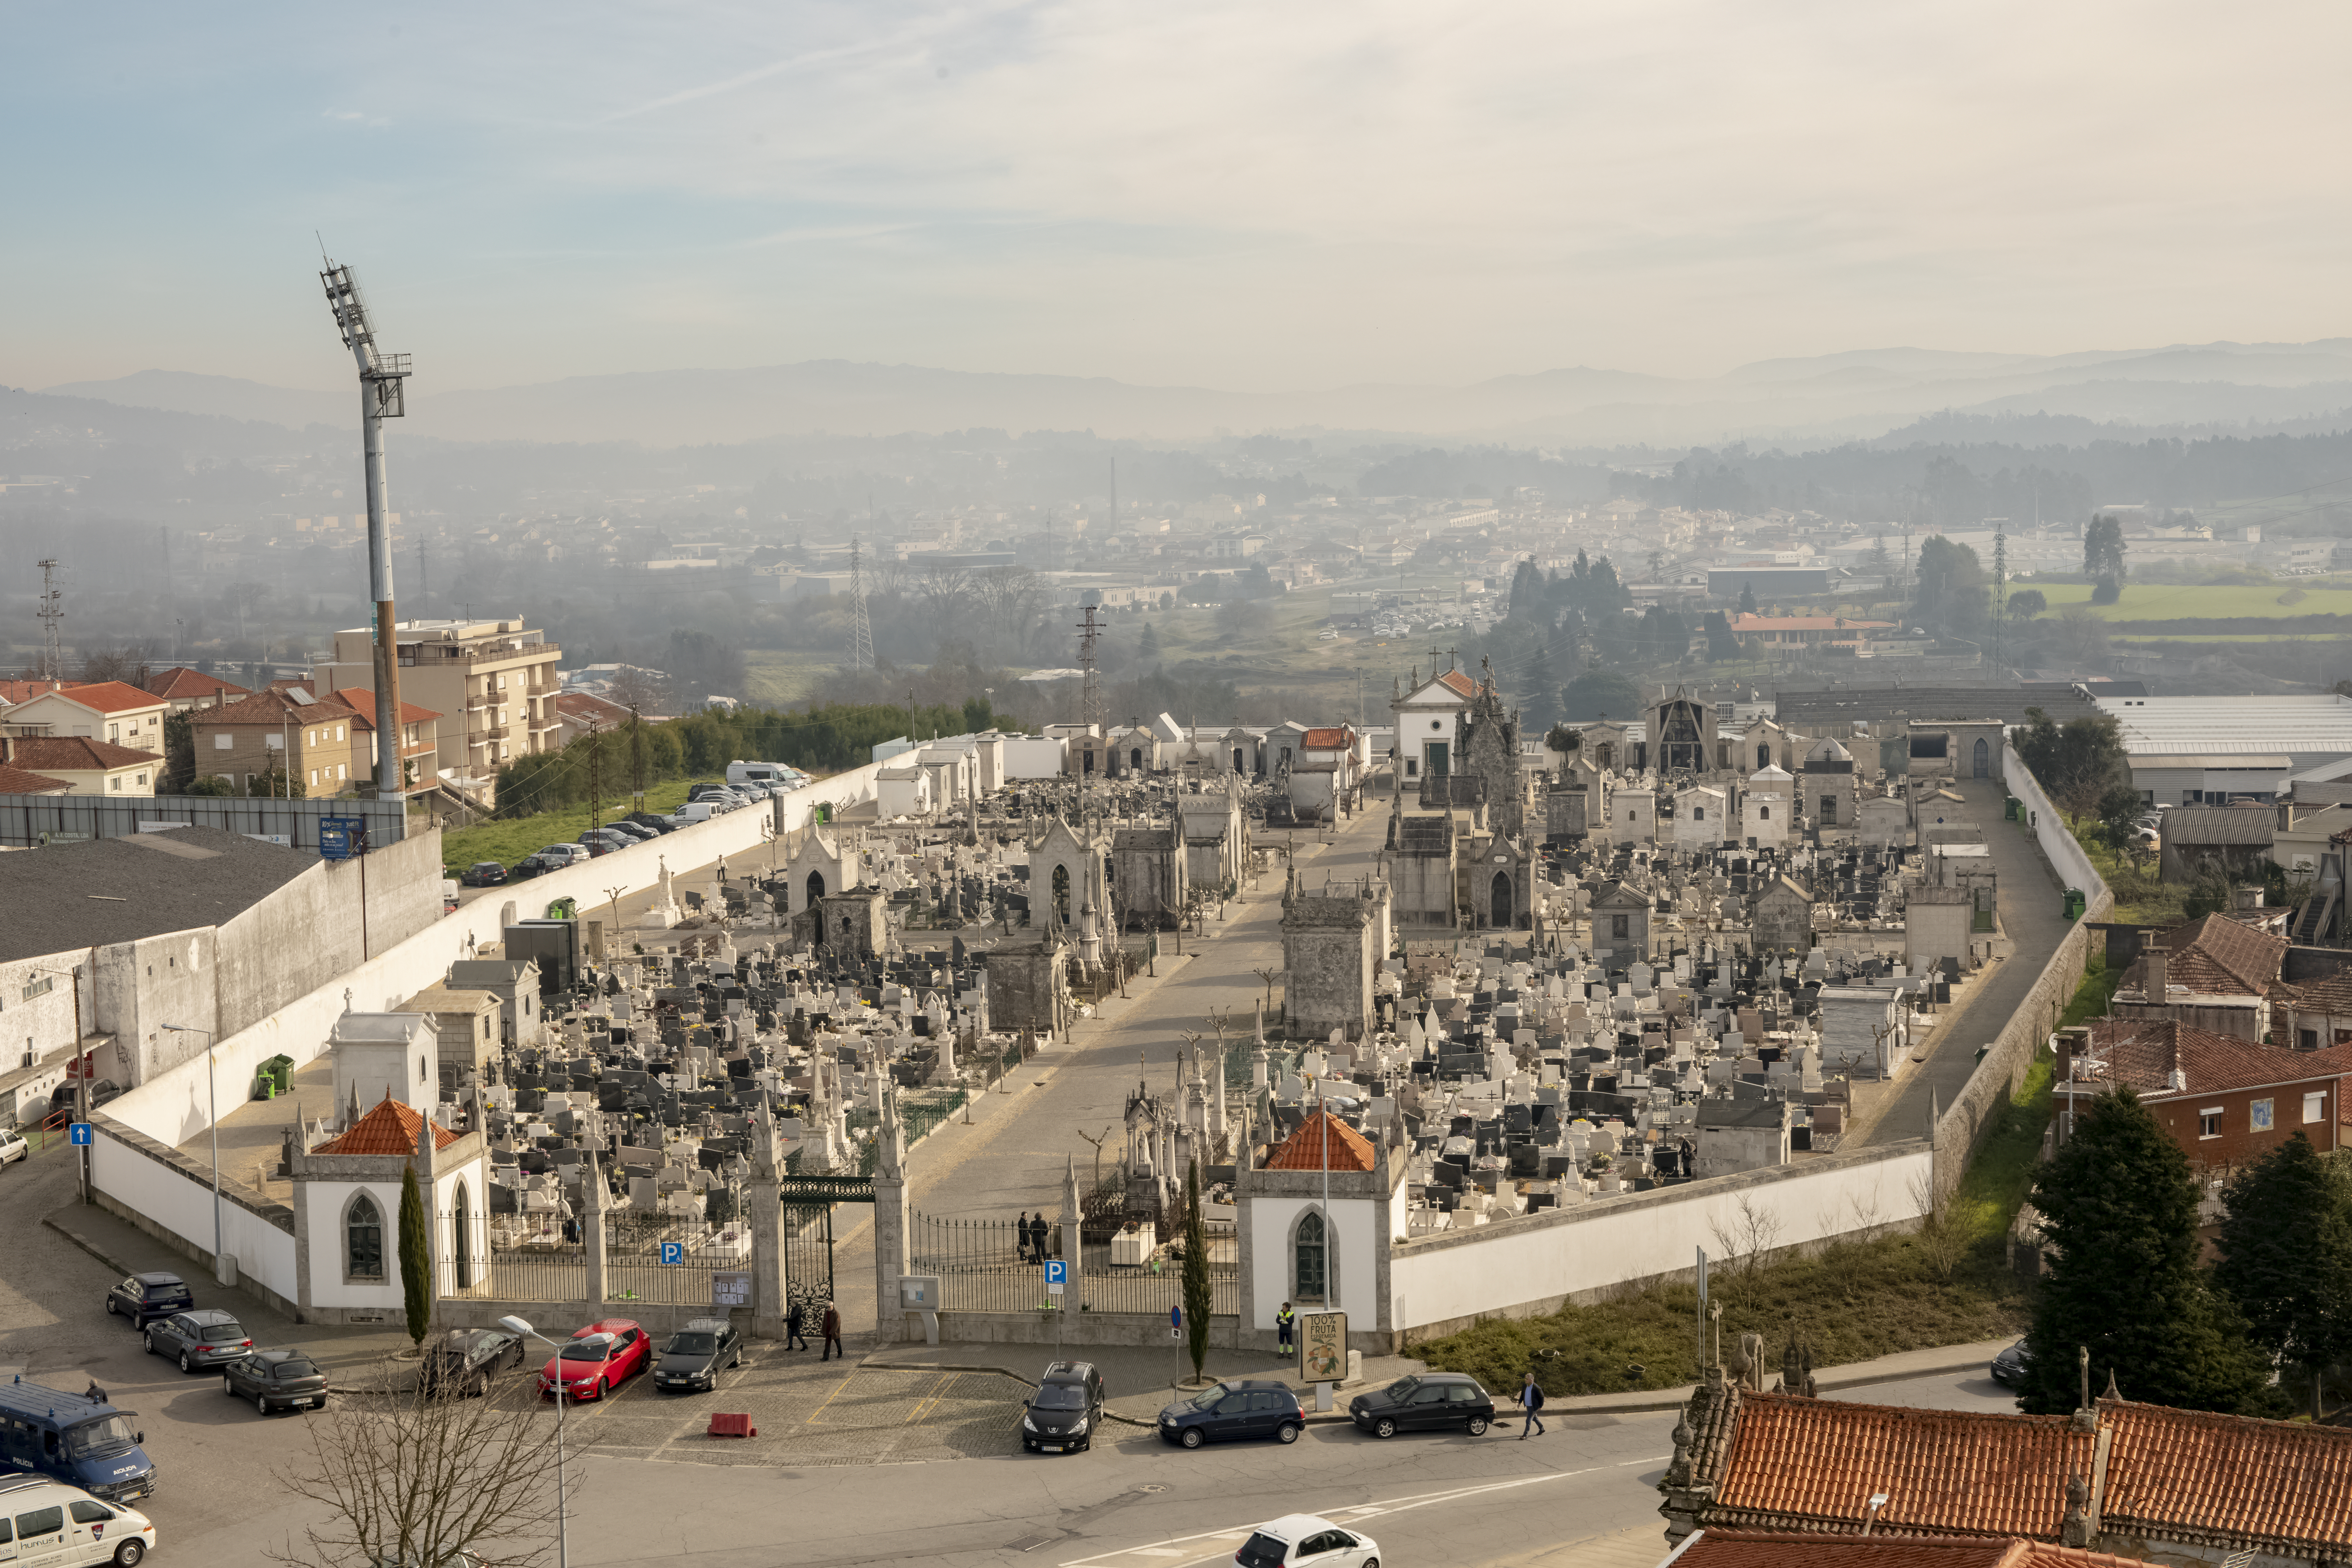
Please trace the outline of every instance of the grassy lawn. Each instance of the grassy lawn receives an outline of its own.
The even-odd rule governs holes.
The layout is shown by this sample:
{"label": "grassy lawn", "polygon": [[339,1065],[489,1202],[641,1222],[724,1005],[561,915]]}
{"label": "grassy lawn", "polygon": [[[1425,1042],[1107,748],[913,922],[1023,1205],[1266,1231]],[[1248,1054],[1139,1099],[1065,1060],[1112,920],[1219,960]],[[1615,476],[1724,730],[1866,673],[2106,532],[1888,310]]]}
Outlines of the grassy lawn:
{"label": "grassy lawn", "polygon": [[[2095,614],[2107,621],[2132,621],[2231,616],[2274,618],[2326,614],[2352,614],[2352,588],[2312,585],[2307,582],[2284,581],[2275,585],[2203,585],[2127,582],[2116,604],[2092,606]],[[2088,603],[2095,589],[2088,584],[2026,584],[2042,592],[2053,612],[2068,604]],[[2299,591],[2302,596],[2289,605],[2279,601]]]}
{"label": "grassy lawn", "polygon": [[[2006,1268],[2005,1231],[2027,1196],[2051,1112],[2053,1058],[2043,1050],[1988,1131],[1950,1203],[1942,1237],[1907,1235],[1832,1244],[1818,1253],[1748,1268],[1718,1259],[1710,1268],[1711,1300],[1722,1305],[1724,1343],[1743,1331],[1762,1333],[1771,1371],[1793,1328],[1810,1342],[1817,1369],[1909,1351],[2022,1333],[2028,1311],[2023,1287]],[[1609,1300],[1536,1318],[1490,1321],[1413,1349],[1434,1367],[1474,1373],[1489,1389],[1508,1390],[1531,1368],[1549,1396],[1687,1385],[1697,1377],[1695,1286],[1676,1283],[1626,1289]],[[2119,976],[2094,969],[2062,1018],[2069,1025],[2102,1013]]]}
{"label": "grassy lawn", "polygon": [[815,694],[820,683],[840,667],[841,659],[837,654],[806,650],[746,649],[746,700],[754,704],[785,707],[806,700]]}
{"label": "grassy lawn", "polygon": [[[452,875],[478,861],[494,860],[510,868],[516,861],[551,843],[573,841],[593,824],[590,809],[584,805],[509,820],[498,820],[445,833],[443,860]],[[692,780],[654,785],[647,791],[646,809],[665,815],[684,802]],[[607,802],[603,816],[607,822],[633,809],[625,795],[616,804]]]}

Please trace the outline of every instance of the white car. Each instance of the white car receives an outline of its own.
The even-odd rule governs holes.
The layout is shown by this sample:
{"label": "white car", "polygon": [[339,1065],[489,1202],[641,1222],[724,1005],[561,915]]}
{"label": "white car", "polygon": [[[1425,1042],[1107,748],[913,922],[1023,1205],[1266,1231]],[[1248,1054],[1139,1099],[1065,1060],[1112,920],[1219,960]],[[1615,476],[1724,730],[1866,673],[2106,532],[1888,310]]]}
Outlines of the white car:
{"label": "white car", "polygon": [[1379,1548],[1373,1538],[1341,1528],[1314,1514],[1294,1514],[1257,1526],[1234,1556],[1237,1568],[1379,1568]]}
{"label": "white car", "polygon": [[131,1568],[154,1549],[156,1536],[152,1521],[138,1510],[98,1500],[83,1489],[37,1475],[16,1475],[0,1480],[0,1516],[11,1520],[14,1546],[9,1560],[59,1565],[110,1563]]}
{"label": "white car", "polygon": [[31,1152],[30,1147],[24,1138],[14,1131],[0,1129],[0,1168],[12,1163],[28,1159]]}

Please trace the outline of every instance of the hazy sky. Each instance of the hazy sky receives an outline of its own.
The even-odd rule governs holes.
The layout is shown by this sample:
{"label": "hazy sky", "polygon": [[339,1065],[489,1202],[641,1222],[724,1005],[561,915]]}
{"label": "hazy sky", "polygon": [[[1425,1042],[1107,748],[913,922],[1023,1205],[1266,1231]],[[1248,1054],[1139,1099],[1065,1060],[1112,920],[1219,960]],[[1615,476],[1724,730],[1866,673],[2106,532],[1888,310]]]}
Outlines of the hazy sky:
{"label": "hazy sky", "polygon": [[2342,81],[2352,10],[2343,5],[1561,0],[974,4],[518,5],[9,6],[1,67],[0,383],[36,386],[157,366],[336,386],[350,375],[319,290],[313,229],[362,274],[388,344],[416,354],[421,385],[494,385],[613,371],[844,358],[1269,390],[1369,380],[1454,382],[1580,363],[1703,375],[1756,358],[1885,345],[2033,352],[2352,334],[2351,99]]}

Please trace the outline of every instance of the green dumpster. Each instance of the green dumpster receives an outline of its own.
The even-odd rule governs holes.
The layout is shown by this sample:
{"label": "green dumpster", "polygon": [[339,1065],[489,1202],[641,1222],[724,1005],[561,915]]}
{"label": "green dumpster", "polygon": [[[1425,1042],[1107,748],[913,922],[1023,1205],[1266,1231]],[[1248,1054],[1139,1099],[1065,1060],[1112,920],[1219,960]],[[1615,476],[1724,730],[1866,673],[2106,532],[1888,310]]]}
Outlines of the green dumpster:
{"label": "green dumpster", "polygon": [[2005,797],[2004,809],[2004,820],[2012,821],[2021,820],[2021,804],[2018,798],[2012,795]]}
{"label": "green dumpster", "polygon": [[290,1057],[281,1054],[267,1059],[260,1065],[259,1071],[271,1079],[276,1095],[283,1095],[290,1091],[290,1077],[295,1064]]}
{"label": "green dumpster", "polygon": [[2079,919],[2085,912],[2086,900],[2081,889],[2069,887],[2064,891],[2063,918],[2070,922]]}

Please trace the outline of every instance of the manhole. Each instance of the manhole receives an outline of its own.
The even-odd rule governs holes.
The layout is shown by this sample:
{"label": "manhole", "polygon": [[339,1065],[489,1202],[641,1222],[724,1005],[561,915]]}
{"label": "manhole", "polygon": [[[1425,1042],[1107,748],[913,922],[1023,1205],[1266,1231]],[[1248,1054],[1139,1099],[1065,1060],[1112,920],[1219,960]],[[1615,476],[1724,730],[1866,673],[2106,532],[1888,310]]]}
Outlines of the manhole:
{"label": "manhole", "polygon": [[1153,1483],[1146,1483],[1132,1489],[1137,1491],[1149,1494],[1163,1492],[1168,1489],[1163,1485]]}

